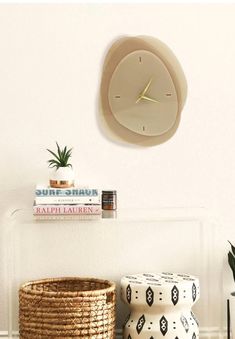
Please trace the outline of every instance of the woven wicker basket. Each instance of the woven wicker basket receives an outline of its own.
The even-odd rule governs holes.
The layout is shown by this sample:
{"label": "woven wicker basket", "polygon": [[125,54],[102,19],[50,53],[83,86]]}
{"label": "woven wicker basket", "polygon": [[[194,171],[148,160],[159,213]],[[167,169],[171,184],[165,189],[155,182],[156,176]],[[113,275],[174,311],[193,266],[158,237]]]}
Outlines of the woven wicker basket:
{"label": "woven wicker basket", "polygon": [[60,338],[103,338],[110,339],[115,338],[115,284],[111,281],[89,278],[55,278],[29,282],[23,285],[19,291],[19,317],[20,339],[37,339]]}

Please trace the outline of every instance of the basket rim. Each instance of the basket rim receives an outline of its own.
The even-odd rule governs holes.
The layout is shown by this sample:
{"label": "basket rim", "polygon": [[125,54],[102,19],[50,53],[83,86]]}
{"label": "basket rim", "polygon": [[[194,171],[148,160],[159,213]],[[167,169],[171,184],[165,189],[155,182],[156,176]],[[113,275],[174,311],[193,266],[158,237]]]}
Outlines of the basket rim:
{"label": "basket rim", "polygon": [[[57,278],[49,278],[36,280],[32,280],[22,284],[20,287],[19,291],[25,292],[25,293],[48,296],[53,296],[64,295],[67,293],[71,296],[77,297],[78,296],[86,296],[91,294],[96,296],[101,294],[115,291],[116,287],[116,286],[115,282],[108,280],[101,279],[88,277],[59,277]],[[60,291],[56,292],[52,291],[43,291],[33,290],[29,288],[29,286],[34,285],[47,283],[54,282],[62,282],[64,281],[80,281],[80,282],[84,281],[91,282],[95,282],[108,285],[108,286],[101,289],[100,289],[81,291]]]}

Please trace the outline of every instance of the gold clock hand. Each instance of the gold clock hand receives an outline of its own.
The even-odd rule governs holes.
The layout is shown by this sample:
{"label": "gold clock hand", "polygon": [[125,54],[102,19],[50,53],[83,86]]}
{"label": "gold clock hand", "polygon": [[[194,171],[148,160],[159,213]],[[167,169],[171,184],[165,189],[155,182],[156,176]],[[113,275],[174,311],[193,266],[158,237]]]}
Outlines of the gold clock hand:
{"label": "gold clock hand", "polygon": [[153,79],[151,77],[148,83],[144,89],[140,96],[143,97],[149,88]]}
{"label": "gold clock hand", "polygon": [[140,97],[142,98],[140,99],[145,99],[145,100],[157,103],[159,103],[161,102],[157,100],[144,95]]}
{"label": "gold clock hand", "polygon": [[143,91],[141,92],[136,102],[137,103],[140,101],[145,94],[149,88],[153,79],[151,77],[150,79]]}

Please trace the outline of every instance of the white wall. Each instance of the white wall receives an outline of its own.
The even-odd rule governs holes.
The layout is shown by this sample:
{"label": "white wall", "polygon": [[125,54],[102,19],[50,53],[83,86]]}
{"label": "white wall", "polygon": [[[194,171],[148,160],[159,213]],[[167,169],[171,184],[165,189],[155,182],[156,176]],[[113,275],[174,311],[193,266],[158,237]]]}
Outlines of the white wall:
{"label": "white wall", "polygon": [[[235,5],[113,5],[71,5],[33,6],[13,5],[0,7],[0,65],[1,69],[0,86],[1,99],[0,103],[1,131],[1,188],[7,190],[11,188],[23,189],[47,178],[47,155],[46,149],[54,146],[55,140],[74,147],[74,162],[81,183],[104,187],[118,188],[120,206],[133,206],[146,205],[146,195],[154,194],[154,198],[148,201],[148,205],[156,206],[189,205],[201,205],[211,208],[230,221],[232,220],[234,168],[235,164],[234,155],[233,131],[235,130],[234,99],[233,93],[235,68],[233,63],[235,54],[234,39],[235,27],[234,23]],[[145,34],[156,36],[170,46],[182,64],[188,81],[189,93],[179,129],[175,136],[165,144],[149,148],[136,148],[119,145],[107,140],[99,129],[98,118],[98,99],[102,62],[108,46],[113,39],[124,34],[132,35]]]}
{"label": "white wall", "polygon": [[[235,40],[235,4],[221,5],[184,4],[180,5],[124,5],[4,5],[0,5],[0,103],[1,187],[3,199],[2,212],[11,205],[20,206],[24,202],[30,206],[33,199],[34,184],[47,180],[47,148],[54,148],[54,141],[74,147],[73,161],[81,184],[118,189],[118,207],[204,206],[220,218],[225,231],[225,241],[233,227],[235,219],[234,201],[235,197],[235,144],[234,140],[235,118],[234,90],[235,86]],[[147,148],[120,145],[106,139],[99,126],[98,98],[102,64],[107,48],[113,39],[124,34],[131,35],[150,35],[155,36],[170,46],[180,61],[187,77],[189,92],[179,128],[175,136],[163,145]],[[221,249],[221,257],[226,254]]]}

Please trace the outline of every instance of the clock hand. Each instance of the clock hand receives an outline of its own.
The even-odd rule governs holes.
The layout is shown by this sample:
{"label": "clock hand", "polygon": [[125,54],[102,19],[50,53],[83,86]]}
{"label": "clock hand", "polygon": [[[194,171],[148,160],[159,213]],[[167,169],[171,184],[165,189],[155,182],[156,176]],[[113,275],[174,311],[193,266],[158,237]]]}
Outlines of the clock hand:
{"label": "clock hand", "polygon": [[142,98],[140,99],[144,99],[152,102],[160,103],[161,102],[157,100],[144,95],[140,97]]}
{"label": "clock hand", "polygon": [[151,77],[148,83],[144,89],[140,96],[141,96],[141,97],[145,95],[145,94],[149,88],[153,79]]}
{"label": "clock hand", "polygon": [[145,94],[149,88],[153,79],[151,77],[150,79],[143,91],[141,92],[136,102],[137,103],[140,101]]}

